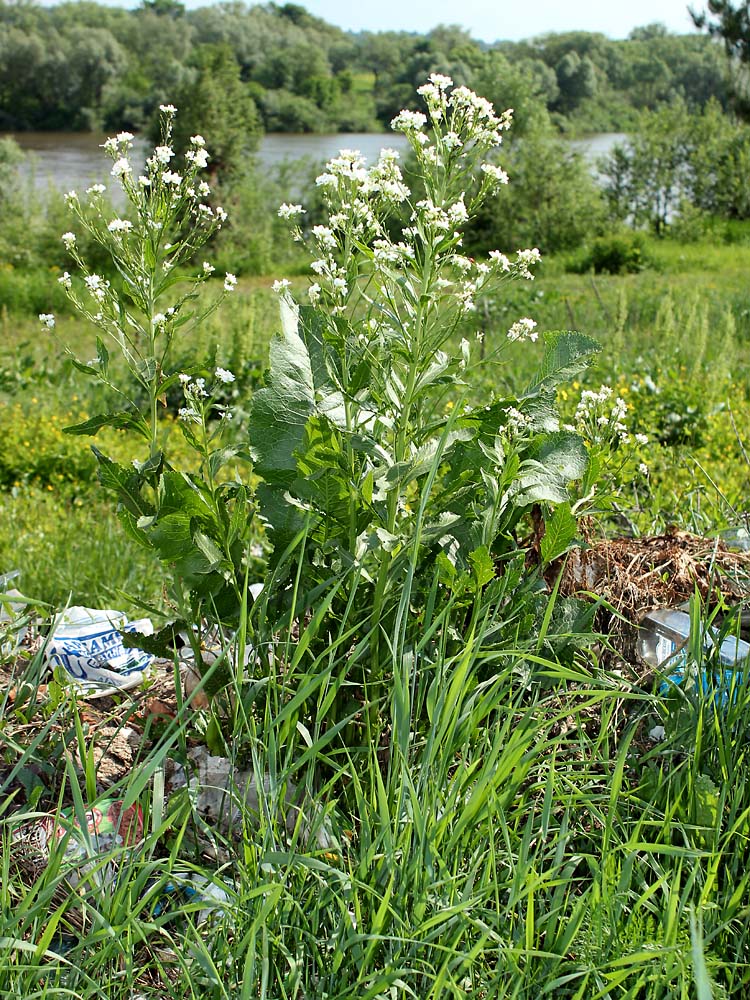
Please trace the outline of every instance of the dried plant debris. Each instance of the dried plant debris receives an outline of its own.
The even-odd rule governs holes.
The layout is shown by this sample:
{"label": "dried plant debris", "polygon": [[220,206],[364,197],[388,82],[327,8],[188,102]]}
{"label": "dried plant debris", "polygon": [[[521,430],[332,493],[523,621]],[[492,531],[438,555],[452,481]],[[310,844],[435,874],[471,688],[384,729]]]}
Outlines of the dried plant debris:
{"label": "dried plant debris", "polygon": [[637,623],[646,612],[656,607],[679,607],[697,592],[709,607],[721,601],[727,605],[736,605],[750,598],[750,553],[731,550],[721,539],[710,539],[673,528],[662,535],[629,538],[602,539],[570,552],[562,565],[560,594],[581,596],[590,595],[604,599],[611,608],[601,614],[599,626],[611,636],[613,644],[632,661],[631,648]]}

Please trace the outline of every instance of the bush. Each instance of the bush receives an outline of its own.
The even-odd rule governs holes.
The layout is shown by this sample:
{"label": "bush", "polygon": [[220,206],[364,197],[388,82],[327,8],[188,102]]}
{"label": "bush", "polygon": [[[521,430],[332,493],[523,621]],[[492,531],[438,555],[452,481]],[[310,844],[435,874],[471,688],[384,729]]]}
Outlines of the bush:
{"label": "bush", "polygon": [[621,232],[595,238],[584,251],[570,262],[567,269],[576,273],[584,273],[593,270],[595,274],[606,273],[613,274],[636,273],[648,266],[649,262],[646,252],[644,235],[638,232]]}

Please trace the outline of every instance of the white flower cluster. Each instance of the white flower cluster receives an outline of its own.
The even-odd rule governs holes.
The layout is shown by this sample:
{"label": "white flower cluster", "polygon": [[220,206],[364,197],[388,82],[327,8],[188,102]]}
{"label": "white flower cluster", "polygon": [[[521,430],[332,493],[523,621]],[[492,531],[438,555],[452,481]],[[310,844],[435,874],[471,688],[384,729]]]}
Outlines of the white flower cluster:
{"label": "white flower cluster", "polygon": [[[424,99],[427,106],[430,120],[436,134],[436,147],[433,152],[427,153],[427,159],[440,164],[441,159],[438,149],[442,147],[449,152],[464,149],[471,146],[487,149],[497,146],[502,142],[502,133],[510,127],[513,112],[509,110],[498,116],[491,103],[464,86],[453,88],[453,80],[444,74],[431,74],[427,83],[418,88],[418,92]],[[391,121],[391,127],[406,134],[415,149],[428,146],[429,138],[422,130],[429,120],[423,113],[403,110]]]}
{"label": "white flower cluster", "polygon": [[278,210],[278,217],[285,220],[290,220],[297,217],[297,216],[305,213],[305,209],[299,204],[295,204],[283,203]]}
{"label": "white flower cluster", "polygon": [[[451,296],[462,313],[473,312],[477,294],[489,280],[513,275],[532,279],[532,267],[541,259],[537,249],[519,250],[514,261],[494,250],[486,262],[475,262],[454,252],[462,243],[462,231],[476,207],[496,186],[509,181],[504,169],[486,160],[486,151],[501,143],[501,135],[511,124],[512,111],[497,116],[491,104],[465,87],[455,88],[450,77],[434,73],[420,90],[429,112],[404,110],[392,120],[393,129],[405,133],[415,151],[425,179],[424,195],[410,207],[410,216],[399,240],[385,223],[390,211],[410,198],[398,162],[398,152],[384,148],[376,164],[369,168],[359,150],[342,150],[316,179],[330,214],[326,224],[313,226],[309,233],[317,251],[311,267],[316,279],[307,292],[312,304],[326,297],[334,315],[343,312],[353,288],[353,275],[360,275],[358,256],[371,263],[377,283],[390,281],[394,270],[406,273],[428,255],[432,258],[432,286]],[[305,213],[302,205],[285,203],[278,208],[278,216],[293,223],[293,238],[301,240],[303,235],[297,221]],[[462,173],[470,180],[480,176],[476,195],[460,191],[453,178]],[[510,339],[537,339],[532,327],[521,325],[510,330]]]}
{"label": "white flower cluster", "polygon": [[509,178],[507,172],[497,165],[486,162],[481,165],[482,172],[496,185],[505,185],[509,183]]}
{"label": "white flower cluster", "polygon": [[536,329],[537,324],[534,320],[524,316],[511,326],[507,333],[508,339],[512,341],[536,341],[538,336]]}
{"label": "white flower cluster", "polygon": [[[206,379],[202,377],[193,378],[190,374],[180,373],[178,377],[183,389],[186,405],[178,410],[179,419],[185,422],[201,424],[212,404],[205,405],[203,401],[208,400],[211,394],[206,385]],[[214,375],[217,384],[228,385],[235,381],[235,375],[229,370],[219,366],[215,370]],[[213,409],[218,412],[222,419],[231,420],[233,415],[228,408],[213,404]]]}
{"label": "white flower cluster", "polygon": [[112,233],[128,233],[132,231],[133,225],[130,221],[116,218],[109,222],[107,228]]}
{"label": "white flower cluster", "polygon": [[[172,169],[171,164],[176,155],[171,140],[176,109],[171,105],[161,105],[162,123],[162,142],[154,148],[152,155],[146,159],[146,172],[137,178],[137,185],[141,190],[166,191],[171,201],[175,203],[185,196],[190,201],[192,216],[206,227],[219,228],[228,216],[221,206],[215,209],[201,200],[210,195],[210,186],[205,180],[197,181],[196,172],[206,168],[210,159],[203,136],[199,134],[190,137],[190,147],[185,154],[185,173]],[[123,132],[115,137],[107,139],[103,146],[105,150],[115,160],[110,172],[114,178],[119,179],[125,190],[133,196],[133,169],[127,155],[132,145],[133,135],[127,132]],[[104,192],[104,187],[99,185],[89,189],[87,193],[98,194]],[[121,232],[125,230],[116,229],[110,231]]]}
{"label": "white flower cluster", "polygon": [[84,282],[89,292],[98,303],[102,303],[110,286],[109,282],[105,280],[98,274],[92,273],[84,277]]}
{"label": "white flower cluster", "polygon": [[644,445],[648,443],[648,437],[642,433],[631,435],[626,423],[628,405],[622,397],[614,395],[612,388],[603,384],[598,390],[583,390],[575,414],[576,429],[591,440],[601,443],[609,443],[616,446],[633,444]]}
{"label": "white flower cluster", "polygon": [[132,133],[123,130],[117,136],[106,139],[102,146],[104,150],[115,158],[121,155],[132,147],[134,137]]}
{"label": "white flower cluster", "polygon": [[506,431],[512,437],[522,436],[528,429],[532,422],[529,416],[523,413],[514,407],[510,406],[505,409],[506,417]]}
{"label": "white flower cluster", "polygon": [[41,313],[38,317],[40,322],[45,328],[49,329],[53,329],[55,326],[55,318],[54,314],[48,313]]}
{"label": "white flower cluster", "polygon": [[541,261],[541,254],[536,247],[531,249],[522,249],[517,251],[516,258],[516,264],[519,275],[527,280],[533,280],[534,276],[530,268]]}

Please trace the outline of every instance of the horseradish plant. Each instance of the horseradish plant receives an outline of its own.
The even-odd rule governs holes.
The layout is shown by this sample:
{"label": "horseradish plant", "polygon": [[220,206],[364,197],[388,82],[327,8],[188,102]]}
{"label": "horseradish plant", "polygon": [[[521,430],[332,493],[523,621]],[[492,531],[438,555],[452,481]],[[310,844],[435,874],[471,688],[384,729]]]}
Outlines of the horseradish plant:
{"label": "horseradish plant", "polygon": [[[529,281],[540,258],[537,249],[491,252],[485,261],[462,254],[463,232],[476,211],[509,178],[492,157],[511,121],[511,111],[498,116],[490,103],[444,76],[434,74],[420,90],[428,113],[402,110],[391,126],[406,135],[414,155],[417,196],[408,190],[394,151],[385,149],[370,168],[358,152],[343,150],[317,179],[328,213],[326,224],[306,229],[303,205],[282,204],[278,215],[291,221],[294,239],[311,246],[313,279],[304,306],[294,303],[287,282],[278,282],[282,329],[272,342],[266,386],[253,399],[250,420],[251,451],[260,480],[258,503],[274,547],[272,565],[278,598],[297,617],[335,587],[330,613],[340,619],[355,601],[366,639],[352,635],[352,665],[359,663],[359,679],[372,694],[386,678],[395,653],[409,652],[425,627],[426,611],[447,600],[470,605],[480,592],[486,594],[504,561],[518,553],[520,524],[536,504],[548,526],[541,552],[547,562],[564,552],[577,533],[568,484],[585,476],[589,459],[581,436],[559,427],[555,393],[560,382],[578,375],[599,348],[591,339],[572,333],[546,334],[538,375],[517,398],[494,397],[479,407],[467,405],[476,366],[501,365],[506,344],[523,340],[535,351],[536,323],[523,316],[507,330],[484,330],[458,342],[457,330],[469,327],[481,296],[514,279]],[[466,628],[467,616],[456,615],[457,635]],[[435,592],[435,565],[442,585]],[[484,357],[476,348],[484,336]]]}

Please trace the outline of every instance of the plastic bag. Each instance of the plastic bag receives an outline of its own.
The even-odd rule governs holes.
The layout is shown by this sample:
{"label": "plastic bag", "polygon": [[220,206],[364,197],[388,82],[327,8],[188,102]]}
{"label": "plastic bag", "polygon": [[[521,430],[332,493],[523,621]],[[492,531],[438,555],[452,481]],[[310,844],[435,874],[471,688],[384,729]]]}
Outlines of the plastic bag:
{"label": "plastic bag", "polygon": [[123,643],[121,632],[139,632],[146,635],[153,634],[153,626],[149,618],[130,622],[124,613],[107,609],[93,609],[75,606],[68,609],[56,618],[45,651],[46,660],[51,668],[60,667],[65,671],[71,682],[84,697],[91,699],[101,697],[138,686],[146,679],[146,673],[154,659],[153,655],[142,650],[126,648]]}

